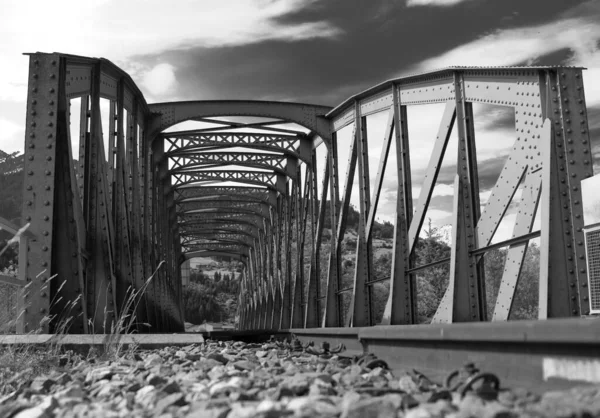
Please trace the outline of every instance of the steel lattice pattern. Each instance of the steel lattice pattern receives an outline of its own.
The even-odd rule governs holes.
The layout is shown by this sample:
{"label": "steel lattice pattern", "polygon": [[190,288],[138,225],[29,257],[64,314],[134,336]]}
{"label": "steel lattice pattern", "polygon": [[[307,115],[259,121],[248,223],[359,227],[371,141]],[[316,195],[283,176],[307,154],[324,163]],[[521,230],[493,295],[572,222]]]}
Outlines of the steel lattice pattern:
{"label": "steel lattice pattern", "polygon": [[0,283],[0,333],[15,333],[15,326],[14,322],[17,318],[17,288],[16,286],[4,283]]}
{"label": "steel lattice pattern", "polygon": [[[443,297],[431,313],[431,323],[488,321],[484,269],[477,257],[496,248],[508,247],[492,320],[508,321],[529,241],[541,236],[539,276],[546,281],[540,289],[539,319],[589,315],[591,302],[579,292],[589,285],[592,308],[600,312],[600,232],[594,233],[589,268],[586,264],[581,181],[594,176],[581,67],[455,67],[387,81],[354,95],[335,108],[312,104],[249,100],[202,100],[148,104],[130,76],[107,60],[59,54],[34,53],[30,57],[25,142],[22,220],[28,223],[18,280],[28,284],[30,308],[23,315],[23,332],[49,315],[60,315],[69,300],[78,302],[72,332],[87,333],[99,330],[125,313],[127,289],[145,290],[134,312],[139,323],[152,325],[152,332],[184,331],[181,264],[194,257],[220,257],[240,264],[239,328],[244,330],[416,324],[419,320],[418,306],[424,302],[414,279],[419,271],[450,262],[450,278]],[[458,162],[453,180],[451,256],[419,266],[414,255],[453,132],[457,135]],[[474,105],[504,106],[514,113],[514,141],[485,207],[481,207]],[[371,286],[377,281],[373,245],[378,205],[387,192],[386,169],[395,165],[397,181],[392,259],[388,271],[391,286],[376,315]],[[411,105],[443,104],[442,117],[430,120],[438,127],[423,179],[412,178],[409,127],[420,121],[409,114]],[[492,243],[517,190],[523,188],[512,238],[498,243]],[[342,248],[347,229],[356,229],[356,250],[351,253],[352,271],[344,284]],[[383,129],[368,132],[377,114],[388,115]],[[72,118],[79,114],[79,134],[67,135]],[[540,231],[533,231],[537,207],[544,208]],[[198,122],[194,130],[172,131],[179,123]],[[79,111],[68,111],[72,98],[80,98]],[[67,285],[46,285],[52,277],[58,277]],[[421,182],[419,196],[413,196],[413,180]],[[330,235],[326,252],[321,247],[326,229]],[[71,149],[79,149],[77,163],[72,162]],[[356,197],[358,217],[351,219]],[[395,163],[388,159],[395,148]]]}
{"label": "steel lattice pattern", "polygon": [[600,311],[600,228],[592,231],[586,232],[587,256],[588,260],[589,282],[590,302],[592,311]]}

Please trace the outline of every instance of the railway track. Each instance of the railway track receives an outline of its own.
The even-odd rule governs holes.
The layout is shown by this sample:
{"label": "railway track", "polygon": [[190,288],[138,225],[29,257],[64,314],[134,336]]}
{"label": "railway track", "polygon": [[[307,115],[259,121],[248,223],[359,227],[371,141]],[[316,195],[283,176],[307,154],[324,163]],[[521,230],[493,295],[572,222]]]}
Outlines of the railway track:
{"label": "railway track", "polygon": [[[123,355],[117,358],[99,357],[78,363],[74,354],[46,375],[29,377],[22,382],[9,381],[16,389],[0,396],[0,416],[21,417],[41,411],[50,417],[60,416],[76,403],[80,413],[110,413],[117,416],[129,410],[134,416],[145,416],[149,413],[170,413],[172,417],[305,416],[403,416],[407,417],[484,416],[593,416],[600,411],[600,323],[592,319],[560,320],[414,326],[378,326],[366,328],[346,328],[234,331],[219,331],[202,334],[154,334],[122,336]],[[100,335],[65,335],[60,337],[48,335],[0,336],[0,346],[39,347],[61,344],[61,351],[87,353],[91,347],[106,347],[107,341]],[[135,344],[137,351],[127,353],[126,348]],[[65,378],[66,366],[72,378]]]}
{"label": "railway track", "polygon": [[204,334],[207,338],[220,339],[242,339],[246,341],[262,341],[273,335],[282,338],[296,338],[304,345],[310,344],[318,349],[324,342],[333,347],[343,344],[346,349],[341,355],[357,356],[367,352],[385,360],[393,371],[416,369],[439,381],[466,363],[475,363],[494,373],[507,385],[543,390],[564,389],[582,383],[600,383],[600,320],[591,319],[555,319],[543,321],[522,321],[435,325],[393,326],[379,326],[359,328],[335,328],[291,329],[286,332],[265,330],[234,332],[216,332]]}
{"label": "railway track", "polygon": [[[543,321],[523,321],[433,325],[395,326],[380,326],[357,328],[324,328],[277,330],[217,331],[198,334],[144,334],[123,336],[120,341],[126,346],[133,343],[143,349],[150,349],[168,346],[184,346],[209,340],[222,341],[232,340],[254,343],[262,343],[272,338],[289,341],[298,340],[303,347],[312,347],[313,351],[321,350],[324,344],[332,348],[343,345],[344,349],[339,354],[346,357],[357,357],[368,353],[385,361],[391,370],[396,372],[415,369],[440,382],[450,373],[468,363],[474,363],[498,376],[503,384],[541,390],[565,389],[576,385],[600,383],[600,321],[594,318],[584,319],[555,319]],[[47,345],[58,339],[52,335],[0,335],[0,346]],[[85,335],[65,335],[60,337],[60,343],[67,349],[77,349],[106,345],[103,336]]]}

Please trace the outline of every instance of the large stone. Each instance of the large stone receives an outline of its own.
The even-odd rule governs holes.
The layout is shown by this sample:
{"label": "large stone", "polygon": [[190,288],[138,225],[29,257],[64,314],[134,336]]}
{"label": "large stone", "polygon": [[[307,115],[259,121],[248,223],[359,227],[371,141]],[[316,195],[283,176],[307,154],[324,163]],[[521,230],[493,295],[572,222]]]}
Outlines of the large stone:
{"label": "large stone", "polygon": [[375,398],[360,400],[358,402],[348,403],[342,412],[341,418],[397,418],[397,409],[393,402],[388,399],[375,397]]}
{"label": "large stone", "polygon": [[182,406],[186,404],[185,398],[182,393],[173,393],[162,398],[157,401],[155,407],[155,413],[161,413],[167,408],[171,406]]}
{"label": "large stone", "polygon": [[457,408],[449,402],[444,400],[441,400],[435,403],[428,403],[422,404],[414,408],[407,411],[404,418],[443,418],[457,411]]}
{"label": "large stone", "polygon": [[17,413],[13,418],[47,418],[52,416],[53,410],[58,407],[58,403],[56,399],[51,396],[47,396],[35,407],[25,409]]}
{"label": "large stone", "polygon": [[156,354],[149,354],[151,355],[147,356],[144,362],[145,367],[148,368],[162,364],[162,358],[160,355]]}
{"label": "large stone", "polygon": [[31,390],[40,393],[48,393],[54,384],[55,386],[56,381],[45,376],[36,377],[32,382],[30,386]]}

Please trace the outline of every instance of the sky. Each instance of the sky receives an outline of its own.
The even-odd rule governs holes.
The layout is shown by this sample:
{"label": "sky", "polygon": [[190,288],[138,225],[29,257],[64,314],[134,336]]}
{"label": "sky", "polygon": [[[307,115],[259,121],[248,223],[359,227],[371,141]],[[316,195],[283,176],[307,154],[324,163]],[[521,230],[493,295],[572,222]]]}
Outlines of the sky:
{"label": "sky", "polygon": [[[596,168],[600,160],[600,1],[555,0],[172,0],[168,2],[155,0],[56,0],[52,2],[37,0],[0,0],[0,149],[10,152],[23,149],[26,89],[28,60],[24,52],[60,52],[109,59],[129,73],[140,88],[149,103],[162,101],[231,99],[283,100],[335,106],[353,94],[388,79],[447,66],[566,65],[583,66],[590,127]],[[488,196],[513,141],[514,115],[501,108],[475,106],[482,205]],[[409,108],[409,127],[413,176],[413,194],[417,196],[443,108],[438,105]],[[456,158],[455,148],[451,142],[428,214],[434,224],[440,226],[451,222],[452,184]],[[375,179],[386,114],[377,114],[368,119],[371,178]],[[385,178],[378,219],[391,220],[394,212],[395,159],[391,158]],[[516,208],[513,204],[497,235],[497,239],[509,237]],[[350,131],[339,133],[342,143],[350,139]],[[353,193],[353,202],[357,204],[357,193]]]}

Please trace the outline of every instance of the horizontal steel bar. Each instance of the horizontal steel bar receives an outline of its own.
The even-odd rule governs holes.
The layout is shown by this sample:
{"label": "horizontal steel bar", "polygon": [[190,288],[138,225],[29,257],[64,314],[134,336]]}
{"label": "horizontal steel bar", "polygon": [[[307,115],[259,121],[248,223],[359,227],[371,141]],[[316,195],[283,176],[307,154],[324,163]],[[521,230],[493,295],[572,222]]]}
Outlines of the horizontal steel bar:
{"label": "horizontal steel bar", "polygon": [[354,287],[352,286],[350,287],[344,288],[337,291],[336,294],[338,295],[344,293],[348,291],[353,290]]}
{"label": "horizontal steel bar", "polygon": [[[512,245],[521,243],[538,237],[541,235],[541,231],[536,231],[531,233],[518,237],[513,238],[497,243],[481,248],[471,251],[470,254],[479,255],[494,249],[500,248]],[[450,257],[446,257],[448,258],[441,259],[425,265],[415,267],[406,271],[407,274],[413,273],[445,263],[450,261]]]}
{"label": "horizontal steel bar", "polygon": [[445,263],[449,262],[450,261],[450,257],[446,257],[448,258],[441,259],[424,265],[419,266],[406,270],[406,274],[410,274],[413,273],[429,268]]}
{"label": "horizontal steel bar", "polygon": [[[563,68],[567,68],[562,66],[537,66],[515,67],[477,67],[455,66],[434,70],[428,71],[421,73],[388,80],[367,89],[348,98],[325,115],[328,119],[332,119],[350,109],[356,101],[361,101],[384,91],[390,90],[394,84],[401,86],[413,84],[432,79],[450,75],[456,72],[465,72],[474,71],[478,72],[491,71],[498,73],[498,75],[509,74],[516,71],[527,71],[531,72],[552,70],[557,71]],[[567,67],[569,68],[582,69],[584,67]]]}
{"label": "horizontal steel bar", "polygon": [[537,231],[527,234],[523,235],[519,237],[512,238],[504,241],[481,248],[469,252],[474,255],[478,255],[494,249],[500,248],[512,245],[521,243],[526,241],[540,237],[542,231]]}
{"label": "horizontal steel bar", "polygon": [[382,277],[384,278],[375,279],[365,283],[367,286],[371,286],[377,283],[386,281],[390,280],[390,277]]}

